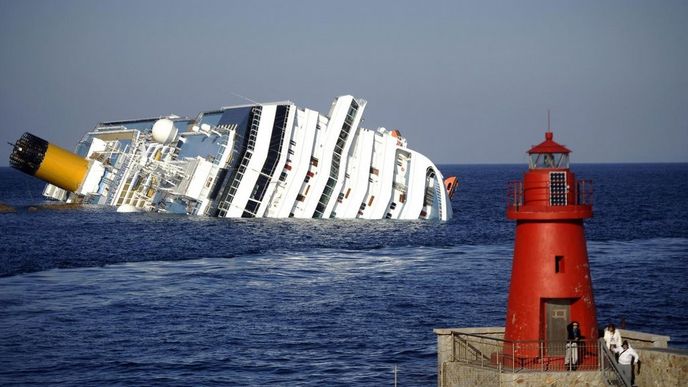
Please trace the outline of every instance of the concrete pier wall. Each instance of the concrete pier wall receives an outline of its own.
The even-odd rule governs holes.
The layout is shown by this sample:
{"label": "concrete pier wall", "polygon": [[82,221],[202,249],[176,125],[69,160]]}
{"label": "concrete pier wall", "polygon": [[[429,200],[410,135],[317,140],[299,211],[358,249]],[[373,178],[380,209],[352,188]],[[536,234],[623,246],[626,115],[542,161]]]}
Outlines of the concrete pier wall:
{"label": "concrete pier wall", "polygon": [[636,384],[643,387],[650,386],[664,387],[665,386],[684,386],[688,385],[688,350],[649,348],[637,350],[641,360],[640,374],[636,376]]}
{"label": "concrete pier wall", "polygon": [[[592,386],[604,386],[600,371],[549,372],[499,372],[493,369],[473,366],[454,361],[452,332],[472,334],[502,339],[504,335],[504,327],[476,327],[472,328],[434,329],[437,336],[438,376],[437,385],[441,387],[480,386]],[[629,330],[621,330],[622,338],[628,341],[638,352],[642,362],[640,374],[635,377],[638,386],[680,386],[687,385],[688,377],[688,350],[668,349],[670,337]]]}
{"label": "concrete pier wall", "polygon": [[490,369],[483,369],[454,362],[455,363],[445,363],[442,375],[442,379],[438,382],[438,386],[455,387],[482,386],[500,386],[529,387],[552,386],[569,386],[602,387],[607,386],[600,376],[599,372],[555,372],[533,373],[524,372],[522,373],[500,373]]}

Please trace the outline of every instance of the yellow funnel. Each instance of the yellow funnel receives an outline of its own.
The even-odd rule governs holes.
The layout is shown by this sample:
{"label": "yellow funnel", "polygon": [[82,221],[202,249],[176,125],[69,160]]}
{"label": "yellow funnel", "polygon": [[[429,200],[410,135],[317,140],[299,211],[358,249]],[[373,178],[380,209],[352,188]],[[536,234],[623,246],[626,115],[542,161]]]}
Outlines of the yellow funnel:
{"label": "yellow funnel", "polygon": [[87,174],[88,166],[88,161],[71,152],[53,144],[49,144],[43,160],[34,176],[68,191],[74,192],[77,190]]}
{"label": "yellow funnel", "polygon": [[74,153],[57,146],[29,133],[25,133],[15,144],[10,159],[11,166],[70,192],[76,192],[85,178],[88,171],[88,161]]}

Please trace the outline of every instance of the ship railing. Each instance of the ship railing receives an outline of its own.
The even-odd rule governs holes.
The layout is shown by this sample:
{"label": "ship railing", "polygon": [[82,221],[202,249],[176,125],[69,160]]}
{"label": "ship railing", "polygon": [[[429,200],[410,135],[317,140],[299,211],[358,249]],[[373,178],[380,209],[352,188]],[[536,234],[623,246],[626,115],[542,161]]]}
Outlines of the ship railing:
{"label": "ship railing", "polygon": [[122,151],[122,152],[116,161],[114,167],[116,171],[110,183],[106,201],[109,205],[114,205],[120,196],[120,186],[125,176],[134,157],[128,153],[129,148],[128,144]]}
{"label": "ship railing", "polygon": [[492,369],[501,373],[519,373],[593,371],[599,372],[602,368],[602,357],[601,350],[606,347],[596,339],[590,339],[575,341],[552,341],[544,340],[522,341],[511,341],[489,336],[457,332],[452,332],[452,344],[451,361],[461,363],[480,368]]}
{"label": "ship railing", "polygon": [[439,187],[445,187],[435,179],[434,190],[434,195],[435,195],[434,199],[437,200],[438,206],[438,212],[440,215],[440,219],[442,216],[443,210],[442,205],[441,192],[441,188]]}
{"label": "ship railing", "polygon": [[424,194],[424,206],[430,205],[433,204],[435,191],[433,187],[426,187]]}
{"label": "ship railing", "polygon": [[116,130],[125,131],[130,129],[123,125],[97,125],[93,130],[94,132],[113,131],[118,131]]}
{"label": "ship railing", "polygon": [[247,143],[247,148],[237,169],[234,179],[231,184],[227,196],[219,203],[218,207],[220,216],[224,216],[230,209],[236,193],[253,154],[255,147],[260,120],[262,110],[258,107],[253,107],[253,115]]}

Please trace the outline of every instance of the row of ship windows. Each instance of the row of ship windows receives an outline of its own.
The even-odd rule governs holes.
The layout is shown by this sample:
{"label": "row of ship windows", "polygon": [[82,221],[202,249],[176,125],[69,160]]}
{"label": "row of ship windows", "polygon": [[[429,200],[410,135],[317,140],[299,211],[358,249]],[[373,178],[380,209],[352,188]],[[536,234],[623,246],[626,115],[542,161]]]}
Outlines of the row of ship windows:
{"label": "row of ship windows", "polygon": [[316,212],[324,210],[325,205],[329,200],[337,181],[339,171],[341,156],[352,126],[355,115],[357,111],[357,105],[355,101],[352,101],[347,116],[344,121],[335,146],[330,173],[330,177],[324,190],[319,202],[318,208]]}
{"label": "row of ship windows", "polygon": [[[342,203],[344,198],[348,198],[352,188],[348,188],[346,194],[342,193],[339,193],[337,200],[338,203]],[[298,195],[296,200],[303,202],[310,189],[310,185],[308,185],[304,193]],[[367,204],[365,202],[361,204],[360,211],[364,210],[366,206],[371,206],[375,198],[374,194],[370,198]],[[304,179],[304,183],[308,183],[310,181],[310,177],[314,176],[313,172],[309,171]],[[280,181],[285,181],[287,176],[286,172],[282,172],[280,176]],[[406,195],[404,194],[400,194],[399,200],[401,203],[405,203]],[[393,210],[396,208],[396,202],[392,202],[390,205],[390,209]],[[372,178],[368,180],[372,183]]]}
{"label": "row of ship windows", "polygon": [[[279,180],[283,182],[287,180],[287,171],[291,171],[291,165],[288,164],[283,167],[287,170],[282,172],[280,175]],[[316,176],[314,172],[309,171],[306,175],[306,179],[304,179],[304,182],[308,182],[310,177]],[[369,168],[371,169],[370,173],[377,176],[377,175],[381,172],[376,169],[378,168],[372,168],[373,167]],[[351,175],[347,173],[346,175],[345,175],[347,179],[351,179]],[[373,179],[371,176],[369,179],[368,177],[368,182],[373,183]],[[317,162],[314,164],[312,165],[317,165]]]}
{"label": "row of ship windows", "polygon": [[[335,147],[334,158],[340,157],[343,150],[342,146],[346,139],[351,128],[354,116],[357,110],[354,102],[351,106],[336,145]],[[288,159],[283,171],[280,175],[279,180],[284,182],[288,176],[287,171],[291,170],[291,159]],[[310,189],[310,185],[308,185],[304,193],[297,196],[296,200],[303,202]],[[287,153],[294,156],[295,152],[292,147],[296,145],[295,140],[290,140],[290,146]],[[303,183],[308,183],[315,174],[309,169]],[[311,159],[311,165],[317,167],[320,160],[312,156]],[[351,190],[350,187],[346,195],[347,198]],[[321,129],[320,125],[318,124],[315,129]],[[369,200],[371,205],[374,197],[374,196]],[[371,174],[374,169],[378,173],[377,169],[371,168]],[[341,192],[338,201],[341,202]],[[349,178],[350,176],[347,172],[346,177]],[[295,216],[291,212],[290,217]],[[338,168],[338,163],[336,163]]]}
{"label": "row of ship windows", "polygon": [[[372,206],[374,201],[375,197],[374,195],[369,198],[368,203],[362,202],[359,208],[359,214],[362,215],[362,213],[367,207]],[[304,202],[311,186],[309,185],[304,193],[297,196],[296,201]],[[336,202],[341,203],[343,200],[343,198],[348,198],[352,188],[349,188],[346,193],[340,193]],[[390,211],[396,209],[397,204],[396,202],[392,202],[389,207]],[[403,204],[405,198],[403,194],[400,200]]]}

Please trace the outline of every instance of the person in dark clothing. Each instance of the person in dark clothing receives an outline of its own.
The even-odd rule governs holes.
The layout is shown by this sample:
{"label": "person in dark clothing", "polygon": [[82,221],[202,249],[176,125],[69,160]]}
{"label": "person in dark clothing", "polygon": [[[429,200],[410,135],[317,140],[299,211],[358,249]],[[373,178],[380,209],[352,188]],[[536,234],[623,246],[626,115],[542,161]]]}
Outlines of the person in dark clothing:
{"label": "person in dark clothing", "polygon": [[582,338],[581,332],[578,321],[574,321],[567,326],[568,337],[567,338],[565,358],[565,363],[567,366],[570,365],[572,369],[578,364],[578,347],[579,343]]}

